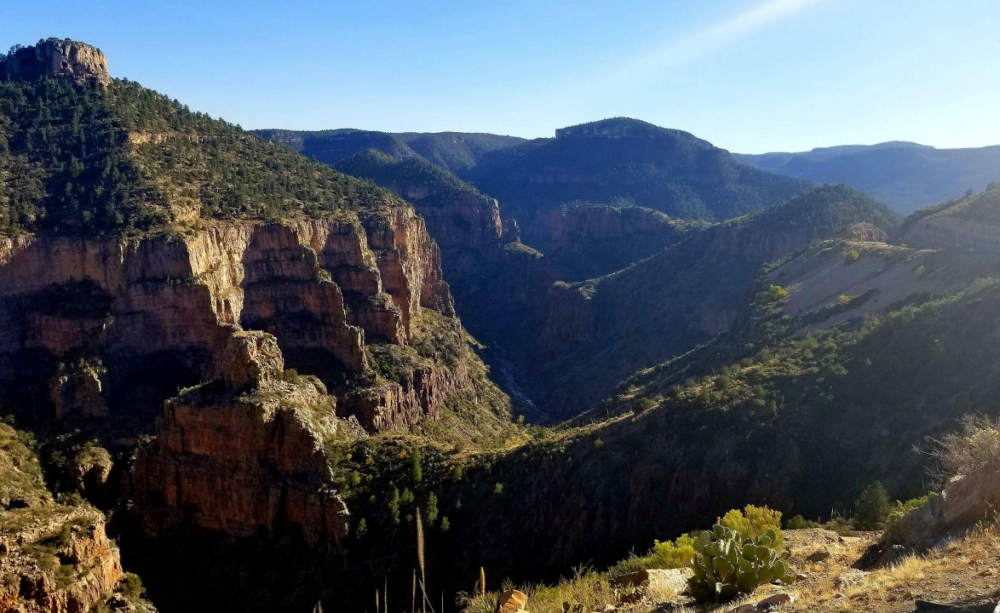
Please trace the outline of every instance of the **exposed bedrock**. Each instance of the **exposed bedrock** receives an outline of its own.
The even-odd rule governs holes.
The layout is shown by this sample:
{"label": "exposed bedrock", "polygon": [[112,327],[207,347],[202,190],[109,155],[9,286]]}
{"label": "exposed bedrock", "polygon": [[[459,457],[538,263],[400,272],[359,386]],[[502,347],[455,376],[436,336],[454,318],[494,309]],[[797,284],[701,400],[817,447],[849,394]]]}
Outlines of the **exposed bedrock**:
{"label": "exposed bedrock", "polygon": [[[426,232],[423,220],[407,207],[358,214],[344,212],[326,219],[269,224],[246,222],[216,223],[191,234],[137,238],[82,238],[31,236],[0,238],[0,385],[32,419],[43,420],[72,415],[98,418],[122,412],[158,411],[163,400],[175,394],[178,388],[214,378],[236,383],[252,380],[246,362],[233,357],[234,335],[252,345],[244,331],[265,331],[275,336],[288,366],[320,375],[329,386],[371,372],[365,350],[366,342],[406,345],[424,307],[454,318],[451,295],[441,273],[439,249]],[[405,414],[409,422],[433,411],[426,393],[402,388],[398,382],[384,381],[379,385],[400,388],[390,395],[406,406],[366,407],[366,427],[399,425],[395,416]]]}

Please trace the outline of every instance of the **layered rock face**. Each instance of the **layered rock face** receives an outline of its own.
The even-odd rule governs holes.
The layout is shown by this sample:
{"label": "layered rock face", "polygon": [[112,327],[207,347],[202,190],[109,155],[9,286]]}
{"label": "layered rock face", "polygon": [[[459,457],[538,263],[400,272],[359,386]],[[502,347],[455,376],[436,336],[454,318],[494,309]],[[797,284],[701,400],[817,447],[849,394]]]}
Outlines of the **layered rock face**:
{"label": "layered rock face", "polygon": [[104,85],[111,83],[106,56],[100,49],[87,44],[67,39],[62,40],[50,38],[30,47],[17,50],[0,62],[0,74],[10,78],[32,79],[44,76],[73,78],[78,81],[93,80]]}
{"label": "layered rock face", "polygon": [[106,537],[104,517],[98,511],[68,508],[55,512],[15,534],[0,536],[0,546],[6,555],[0,561],[0,575],[11,580],[0,582],[0,610],[22,613],[72,613],[88,611],[108,595],[123,576],[118,548]]}
{"label": "layered rock face", "polygon": [[238,396],[193,390],[167,402],[154,444],[140,449],[130,477],[135,507],[148,533],[160,536],[179,524],[193,525],[239,537],[247,537],[294,525],[306,542],[338,544],[347,532],[348,510],[333,487],[323,444],[334,436],[356,436],[357,428],[335,416],[336,402],[317,379],[304,377],[292,382],[263,380],[255,392]]}
{"label": "layered rock face", "polygon": [[[217,223],[191,235],[137,239],[93,239],[26,236],[0,239],[0,386],[33,408],[35,418],[71,415],[102,417],[143,406],[154,410],[179,387],[217,378],[236,386],[259,378],[244,358],[266,351],[266,332],[274,336],[288,366],[319,375],[334,387],[359,376],[371,379],[365,342],[406,344],[423,308],[431,308],[447,317],[453,317],[451,297],[440,270],[440,256],[421,219],[407,207],[280,224],[245,222]],[[403,382],[382,381],[379,387],[398,388],[399,403],[383,416],[380,405],[366,409],[365,426],[395,427],[413,423],[436,409],[419,376]]]}

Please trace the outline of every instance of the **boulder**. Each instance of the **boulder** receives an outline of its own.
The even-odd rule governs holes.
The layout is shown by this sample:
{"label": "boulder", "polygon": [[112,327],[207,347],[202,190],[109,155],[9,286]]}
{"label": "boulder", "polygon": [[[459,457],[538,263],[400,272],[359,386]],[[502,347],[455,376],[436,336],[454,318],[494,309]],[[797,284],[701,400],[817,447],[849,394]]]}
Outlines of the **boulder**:
{"label": "boulder", "polygon": [[1000,468],[994,466],[983,468],[967,475],[956,477],[947,484],[940,496],[934,497],[924,506],[906,515],[888,530],[883,540],[865,555],[876,564],[898,559],[898,555],[886,556],[888,552],[898,551],[902,548],[923,551],[932,547],[951,537],[960,535],[981,521],[993,518],[1000,507]]}
{"label": "boulder", "polygon": [[759,601],[754,608],[758,611],[769,611],[777,607],[793,602],[794,598],[790,594],[784,593],[779,593]]}
{"label": "boulder", "polygon": [[694,574],[690,568],[680,568],[678,569],[645,569],[612,578],[610,582],[613,587],[624,588],[635,588],[646,593],[652,592],[661,593],[671,592],[678,595],[687,589],[688,579]]}
{"label": "boulder", "polygon": [[496,609],[496,613],[518,613],[524,610],[528,598],[526,594],[518,590],[506,590],[501,596]]}

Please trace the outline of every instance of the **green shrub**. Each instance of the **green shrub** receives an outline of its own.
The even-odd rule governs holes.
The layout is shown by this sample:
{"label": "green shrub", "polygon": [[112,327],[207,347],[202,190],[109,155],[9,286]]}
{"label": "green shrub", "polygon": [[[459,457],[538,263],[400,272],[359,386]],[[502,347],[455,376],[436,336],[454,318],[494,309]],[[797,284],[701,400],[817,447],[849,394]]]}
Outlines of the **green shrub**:
{"label": "green shrub", "polygon": [[691,594],[699,601],[723,601],[730,600],[741,594],[752,592],[757,586],[777,581],[791,582],[794,578],[787,564],[780,558],[777,546],[779,532],[774,530],[752,537],[746,537],[739,532],[717,523],[712,530],[699,533],[694,540],[695,557],[693,566],[695,575],[688,581]]}
{"label": "green shrub", "polygon": [[859,259],[861,255],[858,249],[852,248],[845,253],[845,263],[850,264],[855,262]]}
{"label": "green shrub", "polygon": [[821,526],[819,522],[808,520],[800,514],[787,519],[785,523],[785,528],[792,530],[798,529],[817,528]]}
{"label": "green shrub", "polygon": [[680,535],[675,541],[655,541],[649,556],[645,558],[650,563],[644,568],[679,568],[689,566],[695,557],[694,539],[690,534]]}
{"label": "green shrub", "polygon": [[890,504],[888,493],[880,482],[876,481],[865,488],[854,504],[854,510],[853,525],[860,530],[875,530],[883,528],[889,516]]}
{"label": "green shrub", "polygon": [[121,582],[121,590],[123,594],[134,599],[138,599],[144,596],[146,591],[140,578],[137,574],[130,573],[125,573],[125,575]]}
{"label": "green shrub", "polygon": [[695,556],[694,543],[694,537],[690,534],[685,534],[672,541],[662,541],[656,540],[651,550],[645,556],[633,556],[620,562],[612,569],[611,574],[615,575],[627,573],[643,569],[672,568],[680,568],[690,566]]}
{"label": "green shrub", "polygon": [[771,284],[766,291],[766,297],[772,301],[778,301],[785,298],[789,295],[789,291],[779,285]]}
{"label": "green shrub", "polygon": [[939,496],[936,492],[932,492],[921,497],[912,499],[905,501],[896,501],[889,511],[887,518],[887,525],[891,525],[896,523],[906,515],[926,505],[933,499]]}
{"label": "green shrub", "polygon": [[746,538],[754,538],[771,532],[775,532],[775,542],[774,546],[779,552],[783,550],[783,534],[781,530],[781,521],[782,513],[764,506],[760,507],[752,505],[746,505],[743,510],[733,509],[726,513],[717,523],[737,532]]}

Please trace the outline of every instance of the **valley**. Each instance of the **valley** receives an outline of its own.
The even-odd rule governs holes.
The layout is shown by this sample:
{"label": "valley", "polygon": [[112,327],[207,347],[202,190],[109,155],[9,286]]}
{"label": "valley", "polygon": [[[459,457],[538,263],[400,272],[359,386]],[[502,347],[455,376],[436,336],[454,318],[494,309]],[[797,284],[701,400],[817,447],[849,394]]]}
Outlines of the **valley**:
{"label": "valley", "polygon": [[[553,138],[525,139],[483,133],[245,130],[110,72],[103,52],[85,43],[54,37],[0,56],[0,547],[0,613],[356,610],[415,611],[419,569],[422,598],[436,611],[493,612],[514,585],[524,587],[535,612],[568,610],[545,590],[599,590],[588,606],[643,613],[665,605],[729,611],[741,600],[695,598],[698,581],[655,597],[609,588],[646,550],[724,522],[731,509],[772,508],[775,533],[727,527],[726,538],[749,551],[784,551],[774,539],[785,528],[793,567],[738,593],[754,603],[794,586],[802,610],[913,610],[919,598],[946,598],[939,576],[960,558],[982,558],[975,571],[996,573],[996,527],[987,516],[1000,454],[940,482],[938,441],[993,442],[996,421],[954,439],[970,415],[996,420],[1000,356],[1000,193],[982,156],[951,182],[935,177],[933,190],[916,181],[927,167],[895,161],[890,179],[921,191],[915,195],[828,170],[799,170],[831,159],[820,149],[805,157],[735,155],[687,132],[620,117],[558,129]],[[859,505],[877,481],[888,502],[921,500],[866,527]],[[860,559],[878,555],[889,561],[851,586],[830,587]],[[972,579],[964,596],[985,607],[990,579]],[[926,518],[958,516],[950,487],[974,509],[946,526]],[[710,553],[707,539],[678,568],[700,564]],[[819,546],[836,551],[829,567],[807,557]],[[871,155],[895,148],[837,149],[838,155]],[[910,558],[910,576],[892,565]]]}

